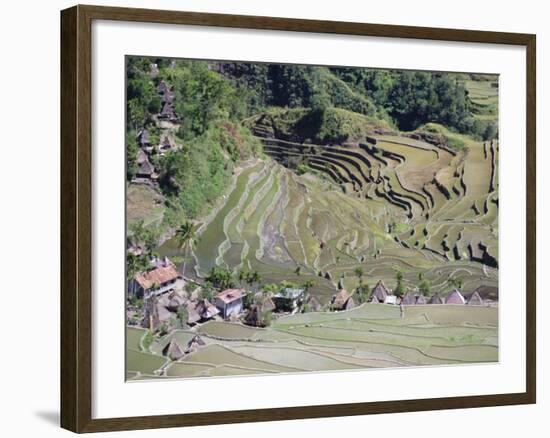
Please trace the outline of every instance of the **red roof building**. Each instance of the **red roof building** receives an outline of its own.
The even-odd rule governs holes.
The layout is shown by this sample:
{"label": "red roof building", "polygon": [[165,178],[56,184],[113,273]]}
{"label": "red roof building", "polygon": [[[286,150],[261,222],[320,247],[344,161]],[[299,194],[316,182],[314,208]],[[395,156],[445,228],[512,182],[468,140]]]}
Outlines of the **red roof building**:
{"label": "red roof building", "polygon": [[136,294],[147,298],[153,295],[158,295],[173,289],[176,281],[179,277],[179,275],[174,264],[168,260],[165,264],[135,275],[134,279],[138,287],[137,286]]}

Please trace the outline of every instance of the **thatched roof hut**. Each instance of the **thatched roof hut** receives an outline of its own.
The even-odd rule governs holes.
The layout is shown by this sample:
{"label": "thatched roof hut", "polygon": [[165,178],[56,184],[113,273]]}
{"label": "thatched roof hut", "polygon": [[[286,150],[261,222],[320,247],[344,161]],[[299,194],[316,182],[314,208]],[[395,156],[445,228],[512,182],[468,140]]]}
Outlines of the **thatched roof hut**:
{"label": "thatched roof hut", "polygon": [[499,292],[498,287],[483,285],[479,287],[473,292],[477,292],[486,304],[489,303],[494,303],[498,302],[499,298]]}
{"label": "thatched roof hut", "polygon": [[433,294],[428,302],[428,304],[443,304],[444,302],[440,295],[436,292],[437,293]]}
{"label": "thatched roof hut", "polygon": [[155,171],[154,167],[151,163],[146,153],[141,149],[140,149],[138,153],[137,163],[138,165],[138,169],[136,173],[136,177],[141,178],[151,178]]}
{"label": "thatched roof hut", "polygon": [[162,107],[161,114],[160,112],[159,118],[163,119],[172,120],[177,120],[177,116],[176,115],[173,107],[171,103],[167,102],[165,102]]}
{"label": "thatched roof hut", "polygon": [[415,305],[416,303],[416,297],[409,291],[407,291],[403,296],[401,300],[401,304],[406,305]]}
{"label": "thatched roof hut", "polygon": [[168,84],[163,80],[158,84],[157,88],[157,92],[160,94],[164,94],[169,91],[170,91],[170,88]]}
{"label": "thatched roof hut", "polygon": [[169,150],[173,148],[172,143],[168,135],[165,135],[163,139],[161,141],[159,145],[159,150],[160,152],[164,152]]}
{"label": "thatched roof hut", "polygon": [[173,337],[168,344],[163,348],[162,352],[163,356],[165,356],[174,361],[178,360],[186,354],[182,346],[181,346]]}
{"label": "thatched roof hut", "polygon": [[143,148],[151,147],[149,131],[145,130],[141,130],[138,134],[136,138],[138,145]]}
{"label": "thatched roof hut", "polygon": [[333,297],[332,302],[333,308],[336,310],[348,310],[356,306],[351,295],[346,289],[342,289]]}
{"label": "thatched roof hut", "polygon": [[457,304],[461,305],[466,304],[466,300],[462,294],[459,290],[455,288],[447,297],[445,301],[446,304]]}
{"label": "thatched roof hut", "polygon": [[198,335],[195,335],[188,343],[186,349],[184,353],[188,354],[195,351],[202,346],[206,345],[205,341]]}
{"label": "thatched roof hut", "polygon": [[178,308],[186,303],[186,299],[184,298],[174,291],[168,295],[167,296],[165,295],[167,302],[165,305],[169,310],[175,312]]}
{"label": "thatched roof hut", "polygon": [[315,296],[311,295],[310,296],[307,302],[307,303],[311,311],[312,311],[316,312],[321,310],[322,306],[320,302]]}
{"label": "thatched roof hut", "polygon": [[474,292],[465,297],[466,301],[468,305],[484,305],[484,301],[481,296],[477,291],[474,291]]}
{"label": "thatched roof hut", "polygon": [[386,287],[382,280],[380,280],[376,285],[373,290],[372,293],[372,298],[376,297],[377,301],[383,303],[386,301],[387,296],[391,294],[390,290]]}
{"label": "thatched roof hut", "polygon": [[214,317],[215,316],[220,312],[218,308],[212,304],[206,299],[201,299],[197,304],[195,308],[197,312],[201,317],[203,319],[209,319]]}
{"label": "thatched roof hut", "polygon": [[423,305],[427,304],[426,298],[422,295],[416,295],[415,298],[415,305]]}
{"label": "thatched roof hut", "polygon": [[174,93],[170,91],[167,91],[162,95],[161,100],[162,103],[172,103],[175,97]]}
{"label": "thatched roof hut", "polygon": [[347,301],[343,310],[350,310],[354,308],[355,307],[355,303],[352,296],[350,296],[350,297]]}
{"label": "thatched roof hut", "polygon": [[187,311],[188,315],[187,322],[190,325],[195,324],[201,320],[201,316],[196,309],[196,303],[191,303],[190,301],[187,306]]}

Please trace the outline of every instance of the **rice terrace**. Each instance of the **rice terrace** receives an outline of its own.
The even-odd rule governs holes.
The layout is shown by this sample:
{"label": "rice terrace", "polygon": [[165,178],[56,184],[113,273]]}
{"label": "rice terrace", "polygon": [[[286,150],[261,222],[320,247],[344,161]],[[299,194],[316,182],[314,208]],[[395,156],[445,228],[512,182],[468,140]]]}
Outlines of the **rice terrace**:
{"label": "rice terrace", "polygon": [[498,218],[499,204],[498,75],[214,61],[199,61],[131,56],[126,59],[127,91],[127,250],[126,375],[128,380],[226,376],[493,362],[498,361]]}

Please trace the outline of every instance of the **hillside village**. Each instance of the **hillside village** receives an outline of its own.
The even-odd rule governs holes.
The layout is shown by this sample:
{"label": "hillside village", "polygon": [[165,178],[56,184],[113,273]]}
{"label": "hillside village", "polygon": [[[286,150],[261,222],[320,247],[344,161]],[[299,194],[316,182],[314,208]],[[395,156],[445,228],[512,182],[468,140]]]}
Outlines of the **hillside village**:
{"label": "hillside village", "polygon": [[[127,305],[127,327],[140,336],[137,349],[131,349],[133,377],[187,375],[180,363],[197,361],[217,346],[232,348],[225,332],[243,331],[235,340],[249,344],[247,330],[267,330],[255,332],[268,347],[274,341],[262,339],[298,329],[288,340],[307,344],[318,337],[300,339],[304,330],[330,331],[331,355],[338,350],[336,327],[292,322],[308,318],[339,322],[349,314],[386,315],[389,325],[397,324],[407,331],[430,330],[436,318],[452,346],[463,337],[453,334],[459,327],[481,326],[464,338],[474,362],[479,357],[494,358],[494,315],[498,310],[498,143],[493,127],[494,83],[491,78],[456,80],[457,87],[482,83],[489,98],[476,95],[473,118],[475,128],[456,126],[452,129],[429,122],[404,133],[372,100],[344,82],[349,72],[321,71],[323,85],[329,91],[310,101],[297,90],[285,96],[284,107],[273,90],[248,90],[261,76],[246,83],[247,74],[258,74],[254,64],[241,71],[235,64],[140,59],[130,59],[127,148],[128,168]],[[417,363],[394,352],[379,363],[384,366],[453,360],[428,353]],[[140,369],[139,357],[156,362],[159,356],[169,361],[158,368]],[[354,334],[365,322],[372,323],[370,317],[351,321]],[[225,362],[208,369],[207,375],[226,366]],[[271,106],[255,103],[256,93],[264,99]],[[426,315],[428,326],[412,324]],[[374,337],[372,328],[361,335]],[[456,131],[474,129],[466,135]],[[482,341],[491,347],[476,347]]]}
{"label": "hillside village", "polygon": [[[173,104],[174,94],[170,89],[166,82],[161,81],[156,89],[161,103],[162,103],[161,112],[155,115],[155,124],[160,130],[160,135],[158,143],[154,144],[148,129],[143,129],[138,132],[136,138],[136,142],[139,147],[137,159],[137,170],[131,182],[135,184],[144,184],[156,186],[159,175],[158,175],[152,162],[152,157],[159,155],[161,156],[171,151],[179,149],[183,146],[177,143],[174,136],[174,132],[177,128],[179,119],[175,113]],[[152,75],[154,78],[154,67],[152,67]]]}
{"label": "hillside village", "polygon": [[396,293],[380,280],[365,296],[360,289],[349,292],[345,289],[341,289],[331,297],[330,302],[323,306],[316,297],[307,290],[312,286],[307,284],[302,287],[287,284],[275,285],[270,284],[267,288],[230,287],[225,289],[203,287],[197,282],[184,278],[178,271],[176,265],[166,257],[152,260],[150,269],[139,273],[128,283],[128,300],[134,304],[128,307],[127,316],[127,323],[149,329],[154,333],[166,333],[172,330],[190,327],[212,320],[224,320],[259,327],[269,325],[273,317],[299,313],[324,311],[331,312],[350,310],[361,304],[383,304],[403,307],[408,306],[439,305],[498,306],[498,288],[483,286],[466,293],[454,287],[444,298],[437,293],[427,297],[417,290],[408,290],[404,294]]}

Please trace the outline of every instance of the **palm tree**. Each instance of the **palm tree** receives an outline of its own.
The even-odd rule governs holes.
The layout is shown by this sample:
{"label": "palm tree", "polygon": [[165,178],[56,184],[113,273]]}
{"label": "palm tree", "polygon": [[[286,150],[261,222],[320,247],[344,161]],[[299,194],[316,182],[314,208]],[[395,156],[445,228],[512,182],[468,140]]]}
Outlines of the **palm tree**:
{"label": "palm tree", "polygon": [[131,292],[132,297],[135,293],[135,283],[133,280],[136,274],[146,270],[148,265],[146,261],[142,258],[131,253],[127,253],[127,281],[132,287]]}
{"label": "palm tree", "polygon": [[189,221],[187,221],[176,230],[175,238],[179,248],[184,251],[184,258],[182,270],[182,276],[185,276],[185,270],[186,264],[189,254],[190,249],[194,248],[197,238],[197,227]]}
{"label": "palm tree", "polygon": [[403,274],[400,270],[396,270],[396,286],[394,290],[394,294],[398,296],[402,296],[405,292],[405,289],[403,285],[403,278],[404,278]]}

